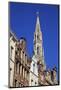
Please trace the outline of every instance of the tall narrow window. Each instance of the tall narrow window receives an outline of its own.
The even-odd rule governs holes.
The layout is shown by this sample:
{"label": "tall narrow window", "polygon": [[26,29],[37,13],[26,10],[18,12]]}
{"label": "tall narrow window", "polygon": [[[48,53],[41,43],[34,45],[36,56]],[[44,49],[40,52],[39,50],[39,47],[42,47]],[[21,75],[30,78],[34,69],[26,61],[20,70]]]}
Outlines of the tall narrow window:
{"label": "tall narrow window", "polygon": [[16,62],[16,73],[19,74],[20,74],[20,66],[19,62]]}
{"label": "tall narrow window", "polygon": [[37,47],[37,54],[39,54],[39,47]]}
{"label": "tall narrow window", "polygon": [[10,69],[10,79],[11,81],[12,70],[11,66]]}
{"label": "tall narrow window", "polygon": [[36,43],[36,33],[34,36],[34,46]]}
{"label": "tall narrow window", "polygon": [[22,78],[23,76],[23,66],[22,68]]}
{"label": "tall narrow window", "polygon": [[11,49],[10,56],[12,60],[13,51],[13,47],[11,45]]}
{"label": "tall narrow window", "polygon": [[39,35],[37,35],[37,39],[39,39]]}
{"label": "tall narrow window", "polygon": [[27,55],[25,53],[25,63],[27,66]]}
{"label": "tall narrow window", "polygon": [[18,62],[16,62],[16,74],[17,72],[18,67],[17,66]]}
{"label": "tall narrow window", "polygon": [[27,80],[29,80],[29,71],[27,71]]}
{"label": "tall narrow window", "polygon": [[33,71],[35,74],[35,64],[33,64]]}
{"label": "tall narrow window", "polygon": [[35,41],[36,39],[36,33],[35,35]]}
{"label": "tall narrow window", "polygon": [[21,60],[22,58],[22,49],[21,51]]}

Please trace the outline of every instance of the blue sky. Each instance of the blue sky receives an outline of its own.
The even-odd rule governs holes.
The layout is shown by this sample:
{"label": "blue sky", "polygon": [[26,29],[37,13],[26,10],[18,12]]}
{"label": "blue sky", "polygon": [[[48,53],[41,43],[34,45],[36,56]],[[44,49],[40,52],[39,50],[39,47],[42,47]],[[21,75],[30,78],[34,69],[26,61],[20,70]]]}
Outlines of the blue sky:
{"label": "blue sky", "polygon": [[10,12],[9,16],[10,14],[10,28],[16,35],[19,40],[21,37],[25,37],[27,41],[27,51],[30,57],[31,55],[32,57],[33,51],[33,42],[34,34],[36,23],[36,19],[37,15],[36,12],[39,12],[40,24],[43,37],[43,43],[44,51],[45,61],[48,69],[49,67],[50,69],[54,67],[55,66],[56,66],[58,70],[58,25],[59,27],[58,22],[58,16],[59,18],[58,13],[58,5],[54,5],[38,4],[33,4],[19,3],[15,3],[11,2],[10,5],[10,9],[9,14]]}

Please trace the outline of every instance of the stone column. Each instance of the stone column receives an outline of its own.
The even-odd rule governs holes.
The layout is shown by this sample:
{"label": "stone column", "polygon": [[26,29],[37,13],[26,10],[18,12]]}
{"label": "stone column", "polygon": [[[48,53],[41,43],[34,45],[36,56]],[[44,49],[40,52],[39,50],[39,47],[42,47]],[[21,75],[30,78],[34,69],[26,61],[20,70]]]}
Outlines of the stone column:
{"label": "stone column", "polygon": [[23,79],[24,77],[24,67],[23,69]]}
{"label": "stone column", "polygon": [[21,83],[20,86],[21,88]]}
{"label": "stone column", "polygon": [[22,62],[23,60],[23,50],[22,52]]}
{"label": "stone column", "polygon": [[23,65],[22,67],[22,74],[21,74],[23,78]]}
{"label": "stone column", "polygon": [[24,54],[24,66],[25,64],[25,52]]}
{"label": "stone column", "polygon": [[22,54],[23,66],[24,64],[24,51]]}
{"label": "stone column", "polygon": [[19,73],[19,63],[17,63],[17,73]]}
{"label": "stone column", "polygon": [[27,55],[25,59],[26,65],[27,63]]}
{"label": "stone column", "polygon": [[27,79],[29,82],[29,72],[27,70]]}
{"label": "stone column", "polygon": [[18,80],[16,83],[16,87],[18,87]]}
{"label": "stone column", "polygon": [[24,79],[25,77],[25,67],[24,69]]}
{"label": "stone column", "polygon": [[27,79],[29,82],[29,72],[27,72]]}
{"label": "stone column", "polygon": [[26,72],[26,80],[27,78],[27,70]]}
{"label": "stone column", "polygon": [[27,71],[25,69],[25,80],[27,77]]}
{"label": "stone column", "polygon": [[22,58],[22,49],[21,51],[21,60]]}
{"label": "stone column", "polygon": [[20,77],[22,73],[22,65],[20,65]]}
{"label": "stone column", "polygon": [[24,72],[24,76],[26,79],[26,69]]}

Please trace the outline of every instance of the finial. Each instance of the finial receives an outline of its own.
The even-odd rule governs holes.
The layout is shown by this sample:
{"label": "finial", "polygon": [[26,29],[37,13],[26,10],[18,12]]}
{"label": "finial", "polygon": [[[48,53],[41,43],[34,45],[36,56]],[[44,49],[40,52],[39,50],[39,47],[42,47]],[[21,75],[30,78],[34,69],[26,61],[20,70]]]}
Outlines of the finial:
{"label": "finial", "polygon": [[37,16],[39,16],[39,12],[36,12]]}

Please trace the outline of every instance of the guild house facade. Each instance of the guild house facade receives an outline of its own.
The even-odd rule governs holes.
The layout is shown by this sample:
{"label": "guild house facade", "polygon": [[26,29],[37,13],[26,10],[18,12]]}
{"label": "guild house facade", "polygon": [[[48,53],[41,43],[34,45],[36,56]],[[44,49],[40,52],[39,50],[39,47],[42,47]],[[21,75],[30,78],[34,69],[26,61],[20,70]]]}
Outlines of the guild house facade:
{"label": "guild house facade", "polygon": [[19,41],[14,34],[10,31],[10,36],[9,40],[10,44],[9,49],[10,49],[9,62],[9,87],[22,87],[31,86],[35,86],[50,85],[56,85],[58,84],[57,77],[57,72],[56,67],[52,68],[52,70],[46,69],[46,65],[44,57],[44,53],[43,44],[42,34],[40,25],[39,16],[37,15],[36,25],[34,34],[34,38],[33,42],[34,52],[32,57],[29,57],[27,51],[26,44],[27,42],[25,38],[23,37],[19,38],[21,39]]}

